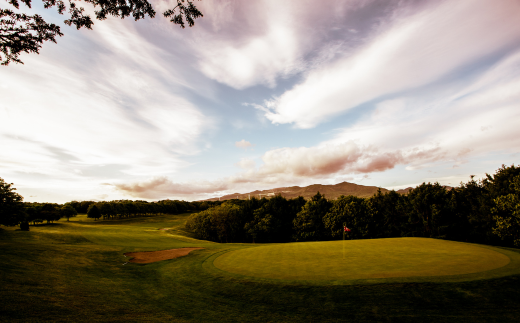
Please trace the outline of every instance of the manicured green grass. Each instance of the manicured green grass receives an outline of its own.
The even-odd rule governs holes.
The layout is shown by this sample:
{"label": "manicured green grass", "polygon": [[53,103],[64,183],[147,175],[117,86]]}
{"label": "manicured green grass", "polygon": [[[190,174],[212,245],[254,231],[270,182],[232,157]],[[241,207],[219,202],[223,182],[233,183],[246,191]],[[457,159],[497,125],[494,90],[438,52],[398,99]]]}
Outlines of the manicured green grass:
{"label": "manicured green grass", "polygon": [[[520,276],[514,261],[503,267],[485,272],[508,270],[508,275],[502,277],[454,282],[439,281],[425,275],[420,282],[400,282],[393,278],[335,281],[329,284],[318,281],[285,280],[266,278],[251,278],[221,270],[213,265],[220,255],[233,254],[235,250],[255,252],[265,246],[240,244],[221,244],[196,240],[182,229],[188,215],[177,215],[152,218],[116,220],[95,222],[82,216],[50,225],[32,227],[30,232],[17,231],[12,228],[0,228],[0,322],[81,322],[104,321],[147,322],[358,322],[376,321],[393,322],[516,322],[520,316]],[[170,249],[180,247],[205,247],[184,257],[146,265],[126,264],[125,252]],[[518,257],[518,250],[499,249],[513,258]]]}
{"label": "manicured green grass", "polygon": [[[479,245],[425,238],[395,238],[389,239],[355,240],[277,244],[265,245],[260,247],[237,250],[222,254],[212,262],[216,267],[227,272],[260,278],[266,278],[286,280],[353,280],[396,277],[396,278],[429,277],[437,282],[441,278],[451,280],[453,275],[470,280],[475,279],[478,275],[464,275],[480,273],[504,267],[511,262],[511,256],[515,261],[514,266],[520,275],[520,256],[515,253],[504,254],[500,249],[488,247],[484,248]],[[499,274],[501,270],[495,270],[494,274]]]}

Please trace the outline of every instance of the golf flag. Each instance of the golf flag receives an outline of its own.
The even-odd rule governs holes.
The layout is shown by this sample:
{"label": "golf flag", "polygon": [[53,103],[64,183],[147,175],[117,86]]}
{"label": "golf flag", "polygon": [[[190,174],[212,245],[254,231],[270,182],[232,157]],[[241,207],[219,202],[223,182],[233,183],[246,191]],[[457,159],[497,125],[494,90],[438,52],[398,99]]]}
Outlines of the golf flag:
{"label": "golf flag", "polygon": [[351,231],[348,227],[344,226],[344,232],[350,232]]}

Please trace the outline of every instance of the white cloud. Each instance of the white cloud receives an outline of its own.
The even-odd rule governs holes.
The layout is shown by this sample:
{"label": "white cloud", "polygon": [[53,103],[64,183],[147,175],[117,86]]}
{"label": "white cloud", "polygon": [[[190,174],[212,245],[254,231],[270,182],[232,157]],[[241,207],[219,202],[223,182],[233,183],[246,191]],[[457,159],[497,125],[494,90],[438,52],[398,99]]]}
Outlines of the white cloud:
{"label": "white cloud", "polygon": [[[396,10],[400,5],[389,5],[381,17],[372,12],[371,1],[339,2],[332,0],[314,7],[312,1],[201,1],[204,16],[194,28],[182,30],[161,18],[135,23],[129,20],[110,19],[96,24],[94,30],[66,34],[57,45],[45,44],[40,55],[24,55],[25,66],[12,65],[0,71],[0,168],[2,176],[35,197],[64,201],[78,198],[75,192],[82,192],[81,198],[119,198],[126,196],[145,198],[187,197],[191,199],[206,197],[213,193],[315,183],[348,178],[367,181],[393,168],[417,170],[450,163],[449,167],[468,164],[468,160],[500,151],[517,153],[520,146],[519,119],[520,53],[506,57],[492,69],[484,73],[487,62],[513,51],[520,38],[517,22],[520,8],[514,1],[491,2],[462,0],[455,3],[446,1]],[[291,89],[254,111],[261,115],[260,122],[292,123],[301,128],[311,128],[362,103],[375,102],[374,110],[347,127],[323,133],[277,127],[277,149],[266,151],[257,165],[253,159],[226,161],[228,152],[212,148],[211,142],[199,142],[214,123],[194,102],[206,103],[218,117],[226,113],[236,129],[245,129],[253,141],[270,140],[268,136],[249,126],[256,123],[235,110],[245,95],[268,97],[269,89],[238,91],[215,85],[214,80],[238,89],[260,85],[274,86],[280,79],[298,74],[303,78],[299,85],[293,86],[294,79],[288,79],[282,85]],[[470,67],[480,68],[478,80],[460,79],[447,86],[438,82]],[[348,25],[350,13],[365,5],[371,7],[358,14],[370,16],[361,23]],[[246,149],[255,146],[243,138],[234,145]],[[193,159],[205,144],[207,155]],[[233,175],[234,169],[216,165],[237,166],[243,169]],[[169,3],[159,2],[159,13]],[[207,104],[204,100],[210,98],[219,104]],[[267,125],[261,130],[271,131],[273,127]],[[212,163],[194,164],[203,159]],[[271,92],[285,91],[281,87]]]}
{"label": "white cloud", "polygon": [[451,161],[456,164],[471,158],[482,157],[497,151],[519,152],[520,142],[520,131],[517,125],[520,115],[520,51],[504,59],[473,82],[458,90],[441,92],[438,99],[427,99],[418,97],[400,98],[385,101],[379,104],[371,116],[346,129],[335,138],[327,142],[334,144],[355,140],[361,144],[392,150],[408,150],[413,149],[428,150],[437,147],[437,152],[434,159],[422,158],[415,159],[409,163],[408,170],[429,166],[434,161]]}
{"label": "white cloud", "polygon": [[[186,195],[192,188],[192,197],[207,198],[213,193],[226,193],[292,185],[310,184],[325,181],[344,180],[348,175],[381,173],[401,165],[410,171],[451,163],[456,166],[466,164],[467,160],[489,155],[501,151],[520,154],[520,131],[516,122],[520,119],[520,51],[504,59],[475,81],[456,91],[444,91],[438,100],[424,99],[419,97],[395,98],[380,102],[370,116],[345,129],[334,138],[313,147],[282,148],[268,151],[261,158],[263,163],[256,169],[251,160],[243,159],[236,164],[246,171],[211,182],[175,183],[171,192],[178,192],[182,186]],[[402,188],[412,186],[423,181],[438,181],[455,186],[468,179],[467,174],[434,177],[432,176],[407,182],[406,177],[391,180],[390,188]],[[156,193],[152,189],[148,194],[166,194],[167,189]],[[361,177],[356,180],[361,181],[365,177]]]}
{"label": "white cloud", "polygon": [[[166,63],[162,52],[136,33],[131,21],[127,25],[112,20],[96,24],[95,29],[85,33],[86,39],[76,33],[60,39],[60,48],[50,48],[39,55],[28,55],[23,58],[25,65],[12,65],[1,70],[0,85],[0,143],[3,148],[0,154],[0,165],[3,175],[13,178],[21,187],[39,187],[38,176],[46,176],[45,185],[53,187],[53,181],[70,190],[82,191],[88,196],[88,190],[93,187],[106,190],[90,180],[96,176],[107,181],[144,175],[148,176],[172,174],[188,164],[181,156],[197,154],[201,135],[212,126],[212,120],[179,93],[184,89],[192,87],[176,73],[175,65]],[[90,46],[87,59],[75,45],[79,38]],[[82,62],[91,61],[87,68],[79,67],[74,57],[82,57]],[[61,53],[51,55],[57,49]]]}
{"label": "white cloud", "polygon": [[239,190],[250,190],[308,183],[314,183],[318,180],[328,179],[332,177],[345,178],[345,174],[363,174],[388,170],[393,168],[397,165],[418,159],[430,159],[435,158],[436,149],[425,151],[416,149],[404,152],[399,151],[385,152],[369,147],[362,147],[352,142],[334,145],[326,144],[314,147],[284,148],[268,151],[262,157],[263,164],[257,169],[253,160],[241,159],[236,165],[246,170],[240,173],[213,181],[194,181],[187,183],[176,183],[165,177],[155,178],[148,181],[113,185],[118,191],[135,197],[146,198],[161,198],[177,196],[185,196],[195,199],[201,199],[216,193],[228,193]]}
{"label": "white cloud", "polygon": [[199,41],[200,55],[204,58],[200,60],[200,69],[208,77],[235,88],[240,89],[259,84],[274,86],[277,77],[287,75],[297,69],[297,62],[300,57],[300,46],[297,42],[294,27],[290,25],[290,19],[279,19],[283,16],[288,17],[291,7],[286,3],[266,1],[262,4],[267,8],[257,13],[267,21],[257,21],[265,30],[257,30],[257,35],[235,41],[221,37],[213,37],[207,36]]}
{"label": "white cloud", "polygon": [[338,172],[343,169],[345,165],[355,163],[362,155],[360,148],[352,142],[350,142],[340,145],[306,148],[308,147],[290,148],[284,148],[273,150],[266,152],[262,158],[264,164],[260,170],[260,174],[264,175],[283,174],[292,174],[298,176],[314,176],[327,175]]}
{"label": "white cloud", "polygon": [[251,159],[246,158],[242,158],[240,161],[235,164],[238,167],[244,169],[251,169],[255,167],[256,165],[255,161]]}
{"label": "white cloud", "polygon": [[[205,15],[197,33],[193,34],[194,49],[197,53],[199,69],[205,76],[237,89],[243,89],[260,84],[274,88],[278,79],[290,76],[308,69],[314,63],[306,61],[307,56],[319,56],[322,51],[327,52],[330,44],[322,44],[325,32],[338,22],[345,22],[344,14],[365,5],[367,1],[359,0],[351,1],[347,3],[335,1],[321,1],[319,7],[311,0],[280,1],[276,0],[262,0],[258,1],[215,1],[200,3]],[[317,59],[323,61],[323,57]]]}
{"label": "white cloud", "polygon": [[172,181],[165,177],[156,177],[147,181],[129,184],[116,184],[114,185],[116,189],[124,193],[133,197],[140,198],[158,199],[169,198],[173,196],[180,196],[193,198],[197,198],[197,196],[204,196],[204,194],[210,194],[223,191],[229,188],[228,184],[224,182],[214,181],[215,182],[203,181],[179,184]]}
{"label": "white cloud", "polygon": [[235,145],[236,147],[246,149],[254,146],[254,145],[244,139],[243,139],[240,141],[235,142]]}
{"label": "white cloud", "polygon": [[499,3],[484,1],[466,1],[455,2],[445,1],[433,9],[395,20],[394,25],[380,34],[356,53],[310,72],[302,82],[277,98],[266,102],[266,116],[274,123],[292,123],[301,128],[311,128],[333,116],[359,105],[382,96],[419,87],[435,81],[465,66],[520,41],[520,30],[517,26],[520,8],[515,1],[503,1]]}

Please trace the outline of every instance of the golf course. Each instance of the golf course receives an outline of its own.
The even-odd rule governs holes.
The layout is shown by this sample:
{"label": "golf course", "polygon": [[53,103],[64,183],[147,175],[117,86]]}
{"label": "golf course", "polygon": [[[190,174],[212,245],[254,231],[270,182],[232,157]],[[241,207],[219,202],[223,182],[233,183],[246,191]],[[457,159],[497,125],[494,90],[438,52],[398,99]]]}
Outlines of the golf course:
{"label": "golf course", "polygon": [[217,268],[230,272],[254,277],[271,278],[285,280],[338,280],[347,282],[351,280],[385,278],[392,277],[413,280],[417,277],[434,277],[438,280],[450,280],[455,274],[460,279],[466,274],[478,274],[470,277],[476,278],[491,270],[502,268],[510,263],[510,256],[517,264],[516,254],[457,242],[420,238],[391,238],[389,239],[380,239],[345,241],[309,242],[281,244],[232,251],[219,256],[213,263]]}
{"label": "golf course", "polygon": [[31,227],[31,231],[21,231],[11,227],[1,227],[0,234],[1,321],[20,322],[54,321],[227,322],[364,322],[368,321],[401,322],[516,322],[520,314],[520,251],[515,249],[427,238],[397,238],[261,244],[218,243],[195,239],[184,227],[189,214],[97,221],[82,214],[67,221]]}

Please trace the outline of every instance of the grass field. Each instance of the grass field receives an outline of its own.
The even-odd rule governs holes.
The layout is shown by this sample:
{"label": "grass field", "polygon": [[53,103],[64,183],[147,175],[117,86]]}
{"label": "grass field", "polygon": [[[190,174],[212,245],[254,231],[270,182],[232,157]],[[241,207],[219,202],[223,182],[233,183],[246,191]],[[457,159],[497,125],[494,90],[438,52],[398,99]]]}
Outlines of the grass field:
{"label": "grass field", "polygon": [[[503,250],[471,244],[441,240],[421,238],[396,238],[364,240],[292,243],[268,245],[257,248],[236,250],[222,255],[215,259],[214,266],[228,272],[254,277],[287,280],[339,280],[343,281],[367,279],[388,278],[406,279],[410,281],[424,281],[427,276],[427,281],[452,281],[455,277],[459,280],[472,280],[484,277],[492,270],[494,275],[508,275],[513,266],[520,275],[520,255],[513,253],[504,254]],[[512,261],[512,266],[506,267]]]}
{"label": "grass field", "polygon": [[[346,321],[423,322],[516,322],[520,316],[520,296],[519,251],[514,250],[428,239],[411,239],[392,239],[348,241],[344,262],[342,242],[331,242],[277,245],[223,244],[197,240],[182,230],[187,214],[152,218],[95,222],[82,216],[63,222],[31,228],[30,233],[7,228],[0,229],[0,321],[55,321],[224,322],[338,322]],[[184,257],[145,265],[129,264],[123,254],[127,252],[171,249],[181,247],[204,247]],[[428,259],[428,253],[451,264],[449,271],[444,267],[435,267]],[[322,259],[332,259],[342,268],[334,269]],[[378,278],[383,273],[400,271],[400,275]],[[295,261],[302,264],[295,269],[286,264]],[[349,278],[343,274],[353,270],[358,272]],[[358,268],[353,267],[356,258],[362,260]],[[324,276],[316,275],[325,269],[330,273]],[[362,251],[372,249],[372,254]],[[321,257],[319,262],[312,257]],[[428,275],[417,275],[418,271]]]}

